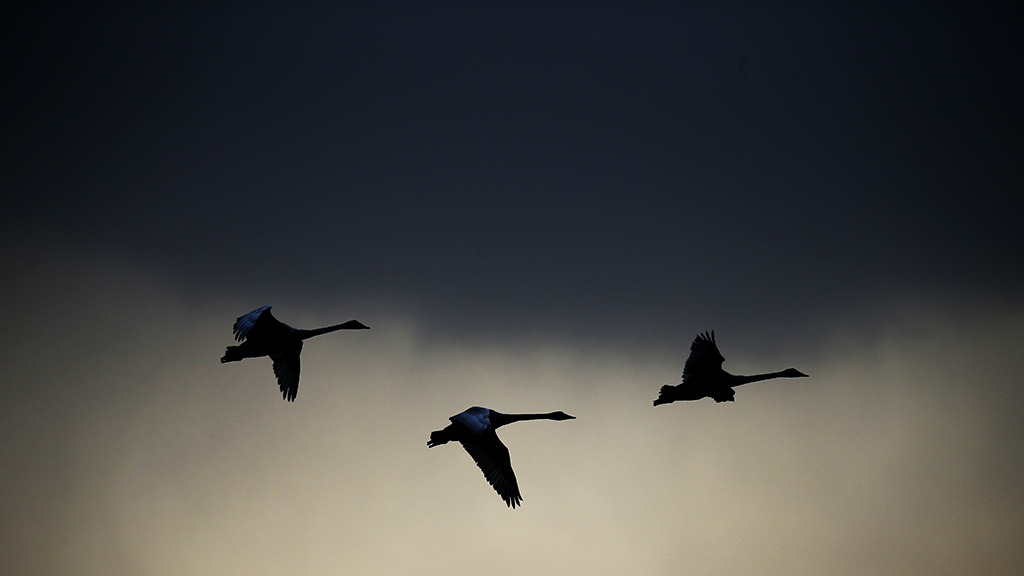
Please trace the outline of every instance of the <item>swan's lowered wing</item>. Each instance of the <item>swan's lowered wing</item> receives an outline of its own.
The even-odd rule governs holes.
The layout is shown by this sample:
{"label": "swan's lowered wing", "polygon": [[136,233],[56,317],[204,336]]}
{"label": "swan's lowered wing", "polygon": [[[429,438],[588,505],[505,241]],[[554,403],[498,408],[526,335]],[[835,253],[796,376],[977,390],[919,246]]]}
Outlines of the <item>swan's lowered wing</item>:
{"label": "swan's lowered wing", "polygon": [[279,350],[274,352],[269,355],[273,362],[273,370],[278,382],[283,398],[289,401],[294,401],[297,395],[297,391],[299,383],[301,340],[296,348],[289,350]]}
{"label": "swan's lowered wing", "polygon": [[521,504],[522,499],[514,472],[511,466],[509,452],[492,429],[482,433],[471,435],[460,439],[461,443],[483,473],[486,479],[508,506],[514,508]]}

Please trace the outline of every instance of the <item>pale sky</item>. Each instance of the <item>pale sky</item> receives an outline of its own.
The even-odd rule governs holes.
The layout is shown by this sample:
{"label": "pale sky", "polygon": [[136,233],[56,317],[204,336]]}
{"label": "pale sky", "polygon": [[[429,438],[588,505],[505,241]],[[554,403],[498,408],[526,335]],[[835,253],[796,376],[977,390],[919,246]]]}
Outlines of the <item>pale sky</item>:
{"label": "pale sky", "polygon": [[[268,2],[252,7],[31,8],[2,25],[12,56],[5,107],[3,187],[10,197],[0,209],[0,312],[5,316],[0,361],[8,386],[0,411],[0,573],[15,575],[527,574],[1012,575],[1024,568],[1023,428],[1024,254],[1016,197],[1020,189],[1016,15],[976,8],[757,6],[715,3],[685,9],[666,4],[549,7],[545,4],[290,5]],[[508,510],[460,445],[426,448],[428,434],[474,404],[506,412],[568,411],[576,420],[517,423],[501,429],[525,499]],[[307,329],[358,318],[372,330],[326,334],[305,343],[298,399],[282,401],[267,358],[220,365],[236,317],[268,303],[287,324]],[[677,383],[694,335],[712,328],[732,373],[757,373],[796,367],[811,378],[760,382],[737,389],[736,403],[688,402],[652,407],[660,385]]]}

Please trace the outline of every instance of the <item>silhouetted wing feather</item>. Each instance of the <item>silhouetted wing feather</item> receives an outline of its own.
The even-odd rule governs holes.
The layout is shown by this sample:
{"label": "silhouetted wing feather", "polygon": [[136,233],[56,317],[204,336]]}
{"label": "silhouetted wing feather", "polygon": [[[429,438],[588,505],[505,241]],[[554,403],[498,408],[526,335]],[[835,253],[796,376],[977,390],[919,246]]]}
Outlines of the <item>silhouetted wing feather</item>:
{"label": "silhouetted wing feather", "polygon": [[697,375],[721,371],[724,358],[717,347],[713,332],[709,333],[697,334],[691,345],[691,352],[684,366],[683,378],[685,382],[688,375]]}
{"label": "silhouetted wing feather", "polygon": [[236,341],[240,342],[247,338],[250,332],[260,319],[263,318],[262,324],[268,320],[273,320],[270,310],[271,306],[267,305],[257,309],[236,319],[236,322],[233,327],[233,331]]}
{"label": "silhouetted wing feather", "polygon": [[273,370],[277,380],[284,399],[288,401],[292,401],[296,398],[299,381],[300,369],[300,360],[301,342],[299,342],[299,346],[295,349],[287,351],[283,350],[277,351],[269,355],[273,362]]}
{"label": "silhouetted wing feather", "polygon": [[486,479],[508,506],[514,508],[520,504],[522,499],[517,482],[511,465],[509,452],[492,429],[482,433],[469,436],[459,440],[483,473]]}

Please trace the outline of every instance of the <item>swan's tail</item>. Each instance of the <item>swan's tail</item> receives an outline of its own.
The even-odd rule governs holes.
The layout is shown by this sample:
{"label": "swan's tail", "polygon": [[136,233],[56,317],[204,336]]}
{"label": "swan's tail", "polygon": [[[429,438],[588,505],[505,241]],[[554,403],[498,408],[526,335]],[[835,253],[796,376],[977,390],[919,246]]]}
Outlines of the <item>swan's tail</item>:
{"label": "swan's tail", "polygon": [[238,346],[228,346],[225,353],[221,358],[219,362],[223,363],[242,360],[243,356]]}
{"label": "swan's tail", "polygon": [[427,447],[433,447],[439,445],[445,444],[454,439],[450,435],[448,429],[434,431],[430,434],[430,438],[427,443]]}
{"label": "swan's tail", "polygon": [[655,406],[674,402],[676,399],[674,394],[675,386],[665,385],[660,390],[659,395],[653,402],[654,407]]}

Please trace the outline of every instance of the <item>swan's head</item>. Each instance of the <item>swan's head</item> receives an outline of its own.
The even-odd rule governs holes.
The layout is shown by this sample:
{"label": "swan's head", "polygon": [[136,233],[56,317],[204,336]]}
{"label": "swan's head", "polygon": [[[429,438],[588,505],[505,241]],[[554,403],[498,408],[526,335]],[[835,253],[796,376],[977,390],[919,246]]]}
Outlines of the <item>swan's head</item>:
{"label": "swan's head", "polygon": [[797,377],[808,377],[808,375],[803,373],[799,371],[794,368],[790,368],[783,371],[781,375],[784,377],[794,378]]}
{"label": "swan's head", "polygon": [[563,420],[574,419],[576,418],[561,411],[557,411],[550,414],[550,419],[559,421]]}

